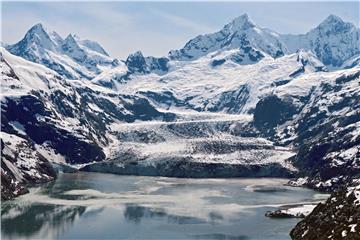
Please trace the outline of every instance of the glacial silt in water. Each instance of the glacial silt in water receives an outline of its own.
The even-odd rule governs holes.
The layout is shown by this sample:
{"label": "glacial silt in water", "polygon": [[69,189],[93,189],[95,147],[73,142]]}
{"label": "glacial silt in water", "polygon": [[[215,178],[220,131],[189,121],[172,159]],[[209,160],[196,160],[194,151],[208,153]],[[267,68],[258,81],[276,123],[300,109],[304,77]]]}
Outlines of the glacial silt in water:
{"label": "glacial silt in water", "polygon": [[282,205],[313,202],[326,197],[308,189],[283,186],[288,180],[271,178],[249,179],[186,179],[155,177],[123,176],[95,173],[75,173],[73,174],[61,174],[56,181],[31,189],[29,194],[23,195],[15,200],[2,203],[1,210],[1,238],[6,239],[53,238],[60,239],[209,239],[288,239],[290,230],[300,219],[271,219],[264,216],[265,211],[273,210]]}

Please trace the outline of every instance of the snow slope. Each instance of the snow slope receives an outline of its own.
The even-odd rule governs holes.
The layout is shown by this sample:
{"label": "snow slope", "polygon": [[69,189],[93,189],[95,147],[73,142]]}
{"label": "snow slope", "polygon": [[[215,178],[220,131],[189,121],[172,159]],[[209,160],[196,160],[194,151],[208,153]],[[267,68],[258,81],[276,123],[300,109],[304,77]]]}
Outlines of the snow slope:
{"label": "snow slope", "polygon": [[[215,112],[222,111],[230,113],[245,113],[254,109],[258,100],[267,94],[271,93],[276,86],[291,81],[300,75],[319,71],[327,71],[326,67],[312,54],[302,50],[290,55],[283,56],[275,59],[265,54],[262,60],[255,64],[242,65],[233,60],[232,57],[240,52],[240,50],[227,50],[229,51],[215,52],[191,62],[173,61],[169,63],[170,71],[166,74],[160,76],[154,73],[143,75],[134,75],[130,76],[130,80],[124,82],[118,81],[115,75],[123,76],[124,72],[124,68],[119,67],[110,72],[99,75],[95,80],[102,85],[111,82],[120,93],[127,94],[140,94],[146,97],[160,107],[168,109],[179,107],[188,108],[200,111],[208,111]],[[214,66],[212,62],[223,60],[223,64]]]}
{"label": "snow slope", "polygon": [[6,49],[13,54],[20,56],[30,61],[42,64],[70,79],[81,79],[79,78],[91,79],[101,72],[105,68],[110,68],[117,65],[117,60],[110,58],[103,48],[98,43],[88,40],[82,40],[78,37],[74,38],[74,36],[70,34],[64,39],[55,32],[48,31],[40,24],[36,24],[28,31],[22,40],[15,44],[6,46]]}

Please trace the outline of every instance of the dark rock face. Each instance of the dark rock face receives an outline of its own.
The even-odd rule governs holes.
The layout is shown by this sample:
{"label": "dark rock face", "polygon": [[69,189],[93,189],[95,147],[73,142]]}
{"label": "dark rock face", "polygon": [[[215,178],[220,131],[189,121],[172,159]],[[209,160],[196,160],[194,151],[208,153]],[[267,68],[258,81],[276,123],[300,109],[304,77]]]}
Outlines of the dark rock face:
{"label": "dark rock face", "polygon": [[22,195],[28,193],[29,191],[23,184],[14,182],[14,177],[2,171],[1,174],[1,200],[10,200],[20,195]]}
{"label": "dark rock face", "polygon": [[15,101],[12,99],[7,99],[6,104],[3,105],[2,112],[3,119],[1,124],[4,130],[10,130],[9,122],[14,121],[18,122],[24,126],[27,136],[33,141],[38,144],[42,144],[45,142],[49,142],[51,147],[55,149],[59,153],[66,156],[66,160],[70,163],[85,163],[93,161],[100,161],[104,159],[105,155],[99,146],[84,141],[77,138],[71,133],[63,129],[61,129],[52,124],[47,121],[40,121],[38,115],[45,119],[53,117],[50,111],[46,109],[42,101],[38,98],[34,96],[28,95],[20,98]]}
{"label": "dark rock face", "polygon": [[160,58],[150,57],[144,57],[142,53],[139,51],[132,54],[130,54],[126,60],[125,63],[128,68],[129,75],[130,74],[137,73],[146,74],[152,72],[161,73],[165,73],[169,70],[167,65],[169,61],[169,59],[164,57]]}
{"label": "dark rock face", "polygon": [[240,112],[247,101],[249,97],[250,92],[248,87],[247,85],[243,85],[236,90],[232,91],[223,92],[217,101],[211,103],[211,106],[206,106],[205,109],[209,111],[214,112],[225,111],[229,113],[236,113]]}
{"label": "dark rock face", "polygon": [[159,73],[165,73],[169,70],[168,65],[169,59],[165,57],[158,58],[152,57],[147,57],[148,62],[150,71],[153,71]]}
{"label": "dark rock face", "polygon": [[[360,136],[353,134],[356,129],[356,123],[360,121],[360,112],[356,109],[360,108],[359,92],[350,87],[346,87],[339,83],[334,86],[324,85],[320,86],[322,94],[317,95],[313,101],[313,105],[309,109],[309,111],[304,112],[299,119],[297,129],[298,135],[294,142],[295,145],[299,146],[299,150],[294,162],[299,168],[311,176],[326,180],[336,177],[344,176],[353,177],[360,175],[359,162],[360,164],[360,154],[355,147],[360,145]],[[336,102],[329,102],[327,108],[330,113],[320,109],[315,103],[336,97],[340,97],[341,100]],[[332,114],[341,111],[345,111],[348,109],[349,114],[335,116]],[[347,151],[353,154],[347,155],[342,153]],[[342,163],[337,165],[336,161]]]}
{"label": "dark rock face", "polygon": [[254,126],[266,137],[280,144],[288,145],[292,145],[297,152],[296,156],[293,157],[292,162],[300,171],[300,175],[310,177],[305,185],[323,191],[332,191],[343,184],[360,175],[360,153],[358,147],[360,144],[360,136],[356,133],[357,125],[360,120],[360,113],[358,110],[360,107],[358,85],[359,71],[339,77],[332,82],[323,83],[316,87],[312,87],[307,96],[299,96],[283,95],[280,97],[275,94],[266,97],[260,100],[257,104],[254,113]]}
{"label": "dark rock face", "polygon": [[[55,177],[54,168],[69,171],[75,171],[68,164],[81,164],[105,160],[103,147],[109,145],[109,140],[106,135],[109,130],[109,125],[115,121],[128,122],[133,122],[137,120],[150,120],[169,121],[175,119],[175,114],[159,111],[144,97],[133,95],[124,95],[112,93],[104,93],[95,88],[86,85],[76,86],[60,76],[52,72],[44,74],[43,70],[34,67],[34,81],[43,86],[39,89],[35,88],[32,90],[20,92],[14,95],[4,96],[1,102],[1,130],[4,136],[4,148],[2,148],[2,176],[3,180],[2,191],[6,200],[26,192],[23,184],[49,181]],[[28,81],[33,79],[23,79],[23,75],[17,73],[16,69],[1,56],[1,65],[7,67],[2,73],[10,89],[17,89],[30,88]],[[52,166],[37,150],[46,151],[46,157],[53,161],[52,156],[59,157],[60,161]],[[21,152],[28,152],[28,158],[20,159]],[[25,61],[19,65],[29,67]],[[28,163],[28,168],[21,168]],[[8,160],[4,158],[10,156]]]}
{"label": "dark rock face", "polygon": [[360,239],[360,205],[356,196],[357,192],[347,189],[342,190],[332,194],[324,204],[320,203],[313,211],[313,212],[300,222],[295,227],[290,234],[293,240],[328,239],[346,239],[353,240]]}
{"label": "dark rock face", "polygon": [[125,63],[128,68],[129,71],[131,72],[148,73],[149,71],[149,69],[147,68],[145,59],[141,52],[136,52],[136,53],[129,55]]}
{"label": "dark rock face", "polygon": [[270,133],[274,133],[273,128],[285,122],[290,119],[298,110],[293,106],[291,102],[280,98],[275,95],[271,95],[262,99],[257,103],[254,114],[254,125],[261,130]]}
{"label": "dark rock face", "polygon": [[88,165],[79,170],[84,171],[101,172],[125,175],[152,176],[178,177],[181,178],[207,178],[252,177],[290,177],[294,175],[289,170],[284,168],[279,164],[269,164],[248,166],[241,164],[239,165],[227,164],[205,163],[195,162],[189,157],[179,157],[175,156],[171,157],[170,156],[163,159],[157,159],[157,164],[143,164],[137,159],[130,160],[129,162],[119,161],[104,162]]}
{"label": "dark rock face", "polygon": [[217,59],[219,60],[216,59],[211,62],[211,66],[214,67],[221,65],[227,61],[224,59]]}
{"label": "dark rock face", "polygon": [[279,210],[274,210],[276,211],[269,211],[265,213],[266,218],[267,217],[274,218],[304,218],[305,216],[304,214],[300,214],[295,216],[296,215],[289,214],[283,211]]}
{"label": "dark rock face", "polygon": [[50,181],[56,178],[56,173],[47,159],[46,159],[38,152],[36,150],[30,142],[25,139],[20,138],[16,138],[16,140],[12,142],[1,140],[1,200],[9,200],[17,196],[28,193],[28,189],[24,185],[28,183],[41,183]]}
{"label": "dark rock face", "polygon": [[193,109],[197,111],[201,111],[202,109],[193,105],[189,102],[190,98],[184,99],[186,100],[179,99],[175,96],[174,96],[173,92],[167,91],[161,92],[145,91],[147,92],[141,91],[137,92],[156,104],[160,105],[164,108],[167,109],[171,107],[171,106],[182,107]]}

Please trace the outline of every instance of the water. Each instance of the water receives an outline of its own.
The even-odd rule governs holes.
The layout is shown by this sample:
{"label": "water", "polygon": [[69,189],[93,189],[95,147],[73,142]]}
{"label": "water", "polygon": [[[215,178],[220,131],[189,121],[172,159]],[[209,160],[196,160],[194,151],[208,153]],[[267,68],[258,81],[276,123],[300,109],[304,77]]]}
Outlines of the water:
{"label": "water", "polygon": [[276,209],[280,205],[317,201],[326,197],[308,189],[283,186],[288,180],[267,178],[259,179],[183,179],[156,177],[122,176],[108,174],[90,173],[77,173],[75,174],[61,174],[56,181],[31,189],[30,193],[22,196],[13,201],[2,203],[1,210],[1,235],[2,239],[106,239],[242,239],[289,239],[289,231],[300,219],[271,219],[264,216],[265,211]]}

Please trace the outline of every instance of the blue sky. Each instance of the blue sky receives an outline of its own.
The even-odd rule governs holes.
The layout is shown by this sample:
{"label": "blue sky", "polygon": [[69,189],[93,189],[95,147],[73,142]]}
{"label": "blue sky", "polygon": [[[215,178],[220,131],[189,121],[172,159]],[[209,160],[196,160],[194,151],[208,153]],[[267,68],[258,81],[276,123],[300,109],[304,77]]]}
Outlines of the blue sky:
{"label": "blue sky", "polygon": [[280,33],[304,33],[317,25],[330,14],[335,14],[359,27],[359,2],[284,2],[229,2],[223,3],[215,2],[87,2],[2,2],[2,42],[13,43],[21,39],[29,28],[36,23],[41,23],[50,30],[54,30],[64,37],[69,33],[75,33],[81,37],[97,41],[109,52],[111,56],[123,59],[130,53],[140,50],[146,55],[162,56],[167,54],[168,50],[180,48],[190,39],[197,35],[217,31],[234,18],[244,13],[248,13],[251,19],[260,26],[272,29]]}

